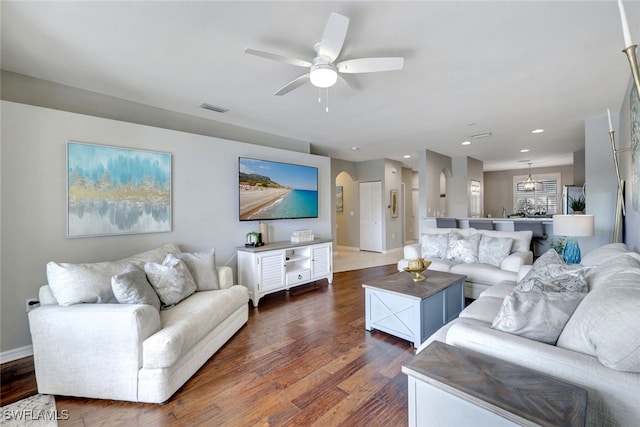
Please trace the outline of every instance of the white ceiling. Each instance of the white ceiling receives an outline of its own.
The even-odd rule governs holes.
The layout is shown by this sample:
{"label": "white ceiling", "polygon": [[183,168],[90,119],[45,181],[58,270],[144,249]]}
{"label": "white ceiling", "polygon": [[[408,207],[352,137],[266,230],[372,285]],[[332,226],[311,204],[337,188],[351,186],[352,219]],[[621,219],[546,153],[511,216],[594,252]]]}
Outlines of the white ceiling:
{"label": "white ceiling", "polygon": [[[3,0],[1,6],[1,67],[6,70],[157,107],[310,142],[316,153],[347,160],[396,159],[415,167],[415,152],[427,149],[451,156],[468,155],[483,161],[486,171],[528,167],[521,160],[530,159],[535,167],[572,164],[572,153],[584,146],[584,119],[620,110],[630,77],[616,1],[357,1],[293,2],[197,1],[28,2]],[[329,112],[317,100],[319,90],[308,84],[280,98],[272,93],[306,70],[243,53],[246,46],[310,60],[331,11],[350,17],[350,26],[340,59],[376,56],[405,56],[405,68],[401,71],[348,76],[355,89],[339,84],[329,90]],[[640,1],[624,0],[634,41],[640,40]],[[198,108],[203,101],[229,109],[224,115]],[[492,137],[472,140],[472,145],[464,147],[461,142],[483,132],[492,132]],[[545,128],[544,134],[530,134],[535,128]]]}

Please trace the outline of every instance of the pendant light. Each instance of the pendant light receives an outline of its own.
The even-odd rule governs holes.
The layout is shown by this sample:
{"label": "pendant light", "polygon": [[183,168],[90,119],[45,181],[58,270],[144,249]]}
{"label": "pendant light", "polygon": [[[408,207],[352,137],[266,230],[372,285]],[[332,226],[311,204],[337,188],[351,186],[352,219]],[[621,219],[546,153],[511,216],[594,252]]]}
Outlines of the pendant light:
{"label": "pendant light", "polygon": [[534,191],[536,187],[536,183],[532,178],[531,171],[531,167],[532,163],[528,161],[529,169],[529,174],[527,179],[524,184],[524,190],[527,191]]}

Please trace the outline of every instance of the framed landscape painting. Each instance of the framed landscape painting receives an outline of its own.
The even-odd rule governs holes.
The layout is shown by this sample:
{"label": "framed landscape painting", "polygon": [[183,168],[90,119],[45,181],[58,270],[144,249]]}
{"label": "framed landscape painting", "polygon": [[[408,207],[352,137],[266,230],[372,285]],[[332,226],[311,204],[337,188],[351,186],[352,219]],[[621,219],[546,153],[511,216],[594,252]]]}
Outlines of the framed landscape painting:
{"label": "framed landscape painting", "polygon": [[83,237],[160,232],[170,232],[172,225],[171,214],[172,154],[68,141],[67,146],[67,193],[68,215],[68,237]]}

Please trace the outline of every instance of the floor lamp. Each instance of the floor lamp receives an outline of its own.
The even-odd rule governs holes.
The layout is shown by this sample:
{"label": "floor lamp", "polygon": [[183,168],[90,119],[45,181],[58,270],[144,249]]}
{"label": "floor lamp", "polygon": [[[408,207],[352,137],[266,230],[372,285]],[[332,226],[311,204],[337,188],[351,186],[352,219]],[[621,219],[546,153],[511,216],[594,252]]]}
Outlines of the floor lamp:
{"label": "floor lamp", "polygon": [[594,235],[594,215],[553,215],[553,235],[567,236],[567,241],[564,247],[563,256],[564,261],[568,264],[579,264],[581,260],[581,255],[579,246],[576,237],[585,237]]}

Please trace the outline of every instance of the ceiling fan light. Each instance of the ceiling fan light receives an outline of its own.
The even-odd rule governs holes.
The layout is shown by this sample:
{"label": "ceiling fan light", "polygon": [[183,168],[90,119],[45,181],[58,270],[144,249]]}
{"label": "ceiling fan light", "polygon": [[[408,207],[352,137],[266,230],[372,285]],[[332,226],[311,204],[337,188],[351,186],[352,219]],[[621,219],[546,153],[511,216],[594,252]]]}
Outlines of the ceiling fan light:
{"label": "ceiling fan light", "polygon": [[330,65],[317,65],[312,68],[310,75],[310,80],[313,85],[319,88],[327,88],[333,86],[337,81],[337,71]]}

